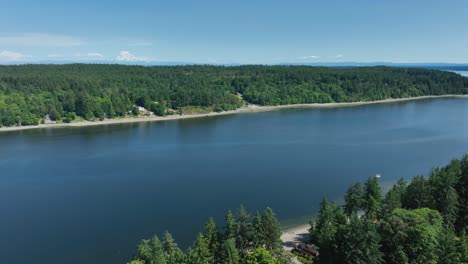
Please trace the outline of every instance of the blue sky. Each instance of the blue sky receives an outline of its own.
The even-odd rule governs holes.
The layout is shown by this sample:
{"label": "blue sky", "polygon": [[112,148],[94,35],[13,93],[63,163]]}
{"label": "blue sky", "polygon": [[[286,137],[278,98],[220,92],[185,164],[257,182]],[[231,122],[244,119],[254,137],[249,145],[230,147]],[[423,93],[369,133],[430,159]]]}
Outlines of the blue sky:
{"label": "blue sky", "polygon": [[383,1],[374,0],[284,1],[242,0],[232,1],[182,1],[178,0],[164,1],[109,1],[85,0],[75,1],[29,0],[0,0],[2,7],[0,11],[0,63],[32,61],[67,61],[151,62],[248,63],[268,64],[286,62],[304,63],[325,62],[435,62],[468,63],[468,1],[464,0],[419,0],[405,1],[401,0]]}

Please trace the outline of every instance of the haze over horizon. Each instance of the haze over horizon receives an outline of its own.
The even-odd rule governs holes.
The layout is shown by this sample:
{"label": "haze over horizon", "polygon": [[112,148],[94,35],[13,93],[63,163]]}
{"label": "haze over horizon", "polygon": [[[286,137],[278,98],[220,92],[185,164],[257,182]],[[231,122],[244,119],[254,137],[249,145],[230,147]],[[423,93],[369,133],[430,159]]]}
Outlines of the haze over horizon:
{"label": "haze over horizon", "polygon": [[468,63],[468,15],[468,2],[460,0],[440,1],[405,1],[377,2],[368,0],[356,2],[344,1],[292,1],[287,4],[280,1],[241,1],[229,3],[216,1],[173,1],[169,2],[153,1],[96,1],[86,0],[74,3],[51,0],[32,3],[20,0],[2,6],[3,11],[0,17],[0,64],[83,62],[150,64],[173,62],[219,64],[275,64],[286,63],[309,64],[358,62],[425,63]]}

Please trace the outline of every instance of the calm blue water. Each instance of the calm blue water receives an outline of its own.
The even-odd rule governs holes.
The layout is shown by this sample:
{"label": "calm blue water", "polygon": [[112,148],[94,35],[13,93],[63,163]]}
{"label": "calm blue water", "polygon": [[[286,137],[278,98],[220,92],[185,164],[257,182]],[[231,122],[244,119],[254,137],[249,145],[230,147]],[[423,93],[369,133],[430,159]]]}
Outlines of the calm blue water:
{"label": "calm blue water", "polygon": [[382,174],[382,185],[387,186],[399,177],[409,178],[417,174],[427,173],[432,167],[446,164],[451,158],[458,158],[468,151],[468,99],[438,99],[411,102],[328,109],[297,109],[251,114],[245,114],[190,120],[79,128],[45,129],[0,134],[0,259],[5,263],[122,263],[130,257],[140,239],[169,229],[181,245],[186,247],[209,216],[214,216],[220,223],[227,208],[235,208],[243,202],[251,211],[269,206],[275,209],[284,224],[315,214],[322,195],[338,200],[351,182],[365,180],[369,175]]}
{"label": "calm blue water", "polygon": [[451,71],[453,72],[461,75],[464,76],[468,77],[468,71]]}

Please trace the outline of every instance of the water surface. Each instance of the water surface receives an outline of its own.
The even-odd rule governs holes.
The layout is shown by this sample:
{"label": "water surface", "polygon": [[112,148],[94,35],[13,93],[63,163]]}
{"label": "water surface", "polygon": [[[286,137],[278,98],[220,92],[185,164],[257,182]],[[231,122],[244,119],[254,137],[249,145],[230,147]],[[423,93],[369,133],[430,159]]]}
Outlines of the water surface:
{"label": "water surface", "polygon": [[372,175],[381,174],[382,185],[387,186],[400,177],[409,178],[417,174],[427,173],[432,167],[442,165],[468,151],[468,99],[440,99],[328,109],[296,109],[250,114],[244,114],[189,120],[76,128],[47,129],[0,133],[0,259],[5,263],[124,263],[131,255],[139,239],[170,230],[182,247],[188,246],[209,215],[221,222],[225,211],[244,203],[251,211],[269,206],[275,209],[282,222],[287,224],[304,219],[316,212],[321,196],[326,195],[331,199],[339,199],[350,183],[363,180]]}

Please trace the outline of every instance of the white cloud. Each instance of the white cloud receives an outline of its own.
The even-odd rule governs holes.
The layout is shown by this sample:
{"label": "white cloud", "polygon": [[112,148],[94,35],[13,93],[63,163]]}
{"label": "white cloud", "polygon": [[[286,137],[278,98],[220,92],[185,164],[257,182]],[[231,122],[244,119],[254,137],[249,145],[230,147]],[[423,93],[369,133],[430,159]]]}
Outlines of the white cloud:
{"label": "white cloud", "polygon": [[341,54],[336,54],[338,55],[330,56],[330,58],[341,58],[344,56]]}
{"label": "white cloud", "polygon": [[151,46],[154,44],[150,42],[135,42],[137,43],[132,43],[128,45],[130,46]]}
{"label": "white cloud", "polygon": [[138,57],[132,54],[128,51],[120,51],[119,55],[115,58],[116,61],[127,62],[146,62],[150,61],[150,59],[145,57]]}
{"label": "white cloud", "polygon": [[16,52],[4,50],[0,52],[0,62],[17,62],[30,60],[33,57],[31,56]]}
{"label": "white cloud", "polygon": [[317,59],[321,57],[312,55],[310,56],[306,56],[298,57],[298,59],[308,60],[309,59]]}
{"label": "white cloud", "polygon": [[83,54],[79,53],[75,55],[77,57],[83,59],[105,59],[105,56],[100,53],[94,52],[93,53],[89,53]]}
{"label": "white cloud", "polygon": [[61,54],[48,54],[47,57],[53,59],[64,58],[65,56]]}
{"label": "white cloud", "polygon": [[0,45],[29,46],[54,47],[66,47],[83,45],[84,43],[81,39],[69,36],[64,35],[60,35],[41,33],[25,33],[21,34],[5,35],[0,35]]}

